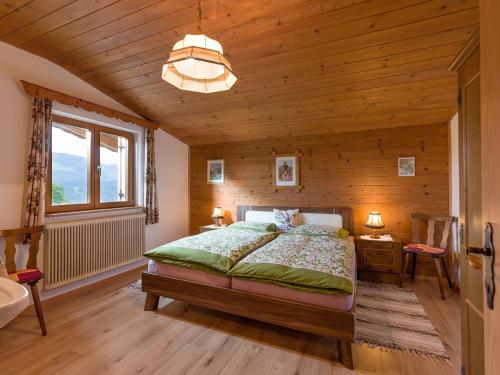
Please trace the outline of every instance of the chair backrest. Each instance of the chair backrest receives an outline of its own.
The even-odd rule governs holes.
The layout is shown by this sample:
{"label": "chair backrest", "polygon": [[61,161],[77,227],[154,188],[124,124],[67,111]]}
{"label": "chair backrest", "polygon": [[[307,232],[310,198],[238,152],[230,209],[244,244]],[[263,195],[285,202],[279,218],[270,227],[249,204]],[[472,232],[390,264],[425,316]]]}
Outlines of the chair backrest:
{"label": "chair backrest", "polygon": [[39,249],[39,244],[41,235],[44,229],[44,225],[42,225],[32,227],[15,229],[0,230],[0,238],[5,238],[6,245],[5,250],[6,264],[7,272],[12,273],[17,271],[16,267],[15,258],[16,249],[15,245],[18,238],[25,237],[30,234],[29,255],[26,267],[28,269],[37,268],[37,257]]}
{"label": "chair backrest", "polygon": [[[456,217],[439,215],[433,215],[418,213],[411,213],[413,241],[415,243],[422,243],[420,236],[421,232],[419,223],[424,221],[427,225],[425,244],[429,246],[438,247],[448,250],[451,234],[452,236],[452,226],[457,223],[458,219]],[[441,234],[436,233],[436,224],[440,223]],[[440,239],[435,242],[436,235]]]}

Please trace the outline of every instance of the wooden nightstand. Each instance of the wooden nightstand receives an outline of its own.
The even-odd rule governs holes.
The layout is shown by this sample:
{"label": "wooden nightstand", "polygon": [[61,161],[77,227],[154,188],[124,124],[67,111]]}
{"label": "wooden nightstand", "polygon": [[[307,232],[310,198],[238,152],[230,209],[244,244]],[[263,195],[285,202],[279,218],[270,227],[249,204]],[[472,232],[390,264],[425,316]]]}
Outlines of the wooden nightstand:
{"label": "wooden nightstand", "polygon": [[226,227],[228,225],[224,224],[220,226],[217,226],[213,224],[209,225],[203,226],[200,227],[200,233],[206,232],[209,231],[221,229]]}
{"label": "wooden nightstand", "polygon": [[361,238],[361,236],[356,236],[356,250],[358,277],[359,280],[371,281],[384,283],[399,284],[402,265],[402,256],[401,252],[402,244],[401,240],[393,236],[391,240],[380,240]]}

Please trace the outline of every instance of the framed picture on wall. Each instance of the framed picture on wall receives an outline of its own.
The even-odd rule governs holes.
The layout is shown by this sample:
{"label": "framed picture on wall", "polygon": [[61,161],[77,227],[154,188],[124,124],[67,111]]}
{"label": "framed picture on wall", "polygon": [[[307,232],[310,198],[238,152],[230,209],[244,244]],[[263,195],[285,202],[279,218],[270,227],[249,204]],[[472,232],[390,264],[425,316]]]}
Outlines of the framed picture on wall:
{"label": "framed picture on wall", "polygon": [[207,183],[210,184],[223,184],[224,182],[224,160],[208,160],[207,165]]}
{"label": "framed picture on wall", "polygon": [[298,155],[276,155],[275,160],[275,165],[273,170],[274,180],[274,186],[276,189],[283,188],[300,188],[299,179],[299,162]]}
{"label": "framed picture on wall", "polygon": [[399,158],[398,159],[398,176],[404,176],[402,177],[411,176],[415,176],[416,164],[415,157],[401,157]]}

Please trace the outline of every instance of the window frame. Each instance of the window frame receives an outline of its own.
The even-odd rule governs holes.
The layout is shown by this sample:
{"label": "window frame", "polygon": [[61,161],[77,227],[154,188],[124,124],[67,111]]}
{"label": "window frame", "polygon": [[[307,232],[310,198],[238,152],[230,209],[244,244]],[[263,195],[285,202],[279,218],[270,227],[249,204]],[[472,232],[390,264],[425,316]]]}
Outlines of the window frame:
{"label": "window frame", "polygon": [[[135,179],[136,175],[135,160],[135,138],[133,133],[109,127],[89,123],[79,120],[52,114],[49,132],[50,131],[52,135],[52,129],[53,123],[65,124],[87,129],[91,132],[90,154],[87,171],[89,179],[88,184],[88,194],[89,202],[80,204],[52,205],[52,143],[51,145],[49,155],[45,197],[45,213],[49,214],[56,213],[63,213],[107,209],[129,207],[135,207]],[[122,137],[127,138],[128,142],[128,179],[127,183],[128,191],[128,201],[109,202],[100,203],[100,173],[99,169],[100,163],[100,133],[105,133]]]}

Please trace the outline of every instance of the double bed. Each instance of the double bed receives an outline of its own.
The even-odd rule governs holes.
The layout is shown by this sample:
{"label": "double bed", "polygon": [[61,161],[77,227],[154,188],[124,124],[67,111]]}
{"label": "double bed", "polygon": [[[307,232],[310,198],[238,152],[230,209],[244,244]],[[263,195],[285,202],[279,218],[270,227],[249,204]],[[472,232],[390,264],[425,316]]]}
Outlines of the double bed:
{"label": "double bed", "polygon": [[160,295],[202,306],[311,333],[335,338],[338,344],[340,361],[348,368],[353,368],[351,344],[354,340],[355,312],[355,255],[352,237],[343,237],[318,232],[316,228],[343,228],[352,232],[352,211],[348,208],[316,209],[300,209],[301,225],[289,233],[280,234],[263,224],[274,222],[273,208],[288,209],[281,207],[238,206],[237,224],[227,228],[179,240],[148,252],[148,271],[142,274],[142,290],[147,293],[145,310],[157,310]]}

